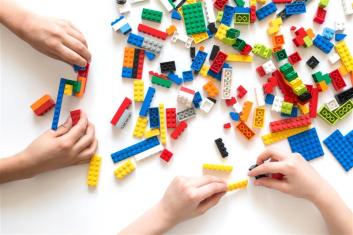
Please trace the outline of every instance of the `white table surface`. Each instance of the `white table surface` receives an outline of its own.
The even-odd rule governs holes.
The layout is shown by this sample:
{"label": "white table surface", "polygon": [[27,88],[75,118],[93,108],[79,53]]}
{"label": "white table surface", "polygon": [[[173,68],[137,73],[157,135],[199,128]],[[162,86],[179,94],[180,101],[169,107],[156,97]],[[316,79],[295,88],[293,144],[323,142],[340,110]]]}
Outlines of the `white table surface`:
{"label": "white table surface", "polygon": [[[229,121],[228,110],[223,102],[219,102],[209,115],[199,113],[196,119],[189,122],[189,126],[182,136],[167,147],[174,152],[173,160],[169,166],[163,166],[157,156],[138,163],[136,172],[119,183],[114,177],[113,172],[116,167],[110,158],[111,153],[138,141],[131,137],[139,106],[134,108],[133,118],[124,130],[111,127],[110,120],[125,96],[132,97],[132,81],[120,79],[122,60],[126,37],[111,30],[110,22],[118,16],[114,0],[99,1],[39,0],[26,1],[20,0],[20,4],[40,14],[67,19],[77,25],[86,36],[93,58],[85,98],[64,97],[61,120],[67,117],[69,111],[78,108],[83,109],[95,125],[99,144],[99,153],[103,158],[100,181],[97,190],[88,190],[86,183],[87,165],[70,167],[41,175],[32,179],[1,185],[0,234],[114,234],[150,207],[159,199],[170,182],[176,175],[197,176],[202,174],[201,165],[206,162],[223,163],[214,143],[214,139],[222,137],[230,153],[225,163],[234,165],[234,171],[228,180],[233,181],[245,178],[249,166],[253,164],[257,156],[264,148],[260,136],[268,132],[267,127],[257,133],[256,138],[249,142],[233,130],[223,130],[223,123]],[[75,75],[71,67],[63,63],[50,59],[34,50],[3,27],[0,27],[1,39],[1,107],[0,156],[8,156],[21,150],[34,139],[51,126],[53,111],[38,119],[32,112],[29,105],[45,93],[50,93],[55,99],[60,77],[75,79]],[[322,234],[327,233],[324,223],[319,213],[310,203],[263,188],[255,188],[251,182],[246,190],[229,193],[218,205],[203,216],[179,225],[169,232],[172,234]],[[331,66],[323,53],[316,48],[298,49],[293,46],[289,29],[291,25],[310,27],[318,0],[309,4],[308,14],[292,17],[281,28],[286,37],[286,48],[289,55],[297,49],[304,60],[295,67],[302,79],[311,83],[311,73],[317,71],[328,72],[339,65]],[[353,208],[352,172],[346,173],[324,145],[325,156],[310,162],[313,166],[339,193],[349,206]],[[174,44],[168,39],[160,56],[153,62],[145,60],[144,80],[149,83],[148,70],[159,71],[159,62],[176,59],[178,74],[190,67],[189,50],[184,48],[182,44]],[[241,84],[250,90],[246,98],[255,102],[253,87],[263,82],[255,73],[255,67],[265,61],[256,57],[252,64],[232,63],[236,86]],[[240,27],[241,37],[251,44],[256,42],[271,45],[266,31],[268,23],[268,19],[254,25]],[[352,53],[352,18],[345,18],[340,3],[331,0],[325,26],[333,27],[334,19],[345,19],[350,25],[346,31],[350,35],[346,38]],[[344,134],[352,129],[352,115],[332,128],[318,118],[313,122],[322,140],[338,127]],[[158,0],[150,0],[140,4],[135,4],[128,20],[135,31],[143,7],[163,10]],[[175,107],[177,87],[168,90],[158,87],[153,106],[163,101],[167,107]],[[321,60],[320,65],[312,72],[304,63],[312,54]],[[320,95],[320,103],[330,100],[335,92],[331,89]],[[199,76],[190,86],[200,90],[206,80]],[[170,24],[171,19],[165,14],[159,29],[164,29]],[[274,145],[289,152],[289,146],[286,140]],[[267,126],[270,119],[275,120],[279,115],[266,113]],[[210,51],[214,39],[206,43],[206,51]],[[322,32],[323,26],[313,25],[315,32]],[[184,32],[183,23],[178,23],[178,28]],[[234,52],[230,47],[222,47],[228,52]]]}

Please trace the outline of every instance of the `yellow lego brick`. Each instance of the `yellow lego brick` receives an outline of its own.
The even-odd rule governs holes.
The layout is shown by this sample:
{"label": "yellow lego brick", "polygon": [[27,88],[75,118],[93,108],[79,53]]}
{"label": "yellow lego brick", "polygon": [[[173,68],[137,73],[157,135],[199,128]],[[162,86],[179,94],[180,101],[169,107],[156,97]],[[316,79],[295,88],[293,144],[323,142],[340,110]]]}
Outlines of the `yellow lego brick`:
{"label": "yellow lego brick", "polygon": [[198,2],[195,0],[187,0],[185,1],[189,4],[192,4]]}
{"label": "yellow lego brick", "polygon": [[265,117],[265,108],[263,107],[258,107],[255,109],[255,113],[253,121],[253,127],[256,128],[260,129],[264,127]]}
{"label": "yellow lego brick", "polygon": [[353,58],[345,41],[341,41],[335,45],[335,49],[339,56],[340,56],[342,64],[344,65],[347,72],[352,72],[353,70]]}
{"label": "yellow lego brick", "polygon": [[315,34],[312,28],[308,28],[306,31],[307,34],[312,40],[315,36]]}
{"label": "yellow lego brick", "polygon": [[160,127],[160,136],[161,142],[164,146],[165,145],[167,141],[166,140],[166,130],[165,113],[164,104],[162,103],[160,104],[159,105],[159,111]]}
{"label": "yellow lego brick", "polygon": [[234,190],[246,188],[248,184],[248,180],[246,179],[244,180],[239,181],[232,183],[228,184],[227,187],[227,191],[232,191]]}
{"label": "yellow lego brick", "polygon": [[217,164],[210,164],[206,163],[204,164],[203,165],[203,169],[208,170],[220,171],[231,172],[233,170],[233,166],[229,165]]}
{"label": "yellow lego brick", "polygon": [[256,6],[257,0],[249,0],[249,6],[251,7],[252,6]]}
{"label": "yellow lego brick", "polygon": [[87,185],[90,186],[97,186],[99,177],[100,170],[102,158],[100,156],[96,155],[94,155],[91,159],[89,165],[87,179]]}
{"label": "yellow lego brick", "polygon": [[146,139],[149,138],[156,136],[158,136],[160,134],[160,130],[158,129],[152,129],[147,131],[146,131],[144,135],[144,136]]}
{"label": "yellow lego brick", "polygon": [[265,4],[266,2],[266,0],[257,0],[257,2],[261,4]]}
{"label": "yellow lego brick", "polygon": [[236,54],[228,54],[228,55],[226,59],[227,62],[244,62],[248,63],[253,61],[253,57],[252,56],[248,56]]}
{"label": "yellow lego brick", "polygon": [[117,179],[122,179],[126,176],[130,174],[135,170],[135,166],[130,159],[117,168],[114,172],[115,175]]}
{"label": "yellow lego brick", "polygon": [[272,144],[281,140],[286,139],[291,136],[298,134],[307,130],[311,127],[309,126],[305,126],[303,127],[295,128],[282,131],[273,133],[265,134],[267,135],[262,136],[263,143],[266,145]]}
{"label": "yellow lego brick", "polygon": [[248,119],[249,115],[250,115],[253,103],[250,101],[245,101],[243,105],[243,108],[240,116],[240,120],[244,122],[246,122]]}
{"label": "yellow lego brick", "polygon": [[65,84],[64,90],[64,94],[68,96],[72,96],[73,94],[73,85],[67,84]]}
{"label": "yellow lego brick", "polygon": [[292,89],[294,89],[302,85],[303,84],[301,79],[299,77],[295,79],[290,82],[289,81],[289,85],[290,85]]}
{"label": "yellow lego brick", "polygon": [[204,64],[201,69],[200,72],[201,76],[205,78],[211,79],[213,78],[208,75],[208,71],[210,67],[210,66]]}
{"label": "yellow lego brick", "polygon": [[[168,35],[169,36],[173,35],[176,30],[177,32],[177,29],[175,25],[170,25],[166,30],[166,32]],[[180,7],[179,9],[181,9]]]}
{"label": "yellow lego brick", "polygon": [[147,126],[147,118],[145,117],[138,117],[138,119],[137,119],[133,133],[133,136],[137,138],[142,138],[144,135],[145,130]]}
{"label": "yellow lego brick", "polygon": [[309,113],[309,109],[308,105],[304,104],[298,104],[298,106],[302,114],[304,115]]}
{"label": "yellow lego brick", "polygon": [[317,86],[320,87],[321,90],[323,91],[327,91],[329,88],[325,81],[319,81],[321,82],[317,83]]}
{"label": "yellow lego brick", "polygon": [[217,14],[216,18],[216,22],[219,22],[220,23],[223,17],[223,11],[218,11]]}
{"label": "yellow lego brick", "polygon": [[183,20],[183,12],[182,7],[178,7],[180,8],[177,10],[180,15],[182,18]]}
{"label": "yellow lego brick", "polygon": [[194,43],[197,44],[203,41],[204,41],[209,38],[208,34],[205,32],[201,32],[203,33],[194,34],[190,36],[194,39]]}
{"label": "yellow lego brick", "polygon": [[134,91],[134,101],[136,102],[140,102],[144,101],[144,81],[142,80],[134,80],[133,93]]}
{"label": "yellow lego brick", "polygon": [[215,38],[221,41],[226,37],[226,33],[229,28],[227,25],[221,24],[219,25],[221,26],[219,26],[217,31],[215,35]]}

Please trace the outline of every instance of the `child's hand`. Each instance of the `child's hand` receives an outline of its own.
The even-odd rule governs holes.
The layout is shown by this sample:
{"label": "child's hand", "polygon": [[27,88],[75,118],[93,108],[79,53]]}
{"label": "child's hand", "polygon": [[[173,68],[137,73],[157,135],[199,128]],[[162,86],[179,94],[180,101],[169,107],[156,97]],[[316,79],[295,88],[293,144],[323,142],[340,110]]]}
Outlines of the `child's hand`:
{"label": "child's hand", "polygon": [[263,186],[277,190],[297,197],[301,197],[313,201],[317,195],[317,194],[322,193],[323,186],[327,184],[305,159],[300,154],[294,153],[286,153],[273,149],[267,149],[258,157],[257,162],[258,166],[249,172],[249,176],[254,176],[264,174],[272,174],[279,173],[284,175],[283,179],[281,180],[274,179],[270,177],[266,177],[255,180],[254,185]]}
{"label": "child's hand", "polygon": [[165,214],[167,221],[174,225],[183,221],[203,214],[212,207],[216,205],[227,190],[227,184],[221,179],[210,176],[205,176],[198,178],[193,178],[177,177],[173,180],[159,204]]}
{"label": "child's hand", "polygon": [[19,35],[33,47],[39,51],[55,59],[61,60],[72,65],[87,66],[85,65],[91,61],[91,55],[88,50],[87,43],[82,33],[69,22],[64,20],[46,18],[32,14],[28,14],[26,21],[22,22],[22,26]]}
{"label": "child's hand", "polygon": [[88,162],[92,156],[96,153],[98,143],[95,137],[95,130],[93,124],[88,121],[86,116],[82,111],[79,122],[75,126],[71,127],[72,121],[69,117],[66,122],[55,131],[50,130],[46,132],[30,144],[21,155],[24,162],[26,162],[31,170],[30,174],[35,175],[47,171],[83,163]]}

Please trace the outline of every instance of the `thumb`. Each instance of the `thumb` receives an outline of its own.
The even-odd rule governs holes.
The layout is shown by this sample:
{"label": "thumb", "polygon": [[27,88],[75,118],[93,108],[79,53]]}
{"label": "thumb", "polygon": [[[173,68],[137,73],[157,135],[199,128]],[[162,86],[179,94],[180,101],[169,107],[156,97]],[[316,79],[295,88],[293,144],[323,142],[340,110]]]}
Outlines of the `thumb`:
{"label": "thumb", "polygon": [[257,186],[263,186],[268,188],[275,189],[276,190],[284,193],[288,191],[288,183],[283,180],[279,180],[270,178],[262,178],[254,181],[254,184]]}
{"label": "thumb", "polygon": [[66,121],[61,125],[58,128],[55,132],[55,136],[58,137],[59,137],[65,134],[71,129],[72,125],[72,121],[70,117],[68,117]]}

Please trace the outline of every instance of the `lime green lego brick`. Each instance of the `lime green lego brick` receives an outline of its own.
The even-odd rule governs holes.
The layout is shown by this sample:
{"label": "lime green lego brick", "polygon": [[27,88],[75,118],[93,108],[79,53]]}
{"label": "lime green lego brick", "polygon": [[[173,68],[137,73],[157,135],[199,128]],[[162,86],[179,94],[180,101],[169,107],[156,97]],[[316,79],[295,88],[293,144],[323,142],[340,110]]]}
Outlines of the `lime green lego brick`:
{"label": "lime green lego brick", "polygon": [[202,3],[200,2],[196,2],[198,3],[189,4],[185,4],[182,6],[184,21],[186,32],[189,35],[205,32],[207,31],[204,14],[203,11]]}
{"label": "lime green lego brick", "polygon": [[234,25],[245,25],[250,24],[250,14],[248,13],[235,13],[234,18]]}
{"label": "lime green lego brick", "polygon": [[231,46],[232,45],[236,42],[236,39],[234,38],[230,38],[226,37],[222,39],[222,42],[227,45]]}
{"label": "lime green lego brick", "polygon": [[142,16],[142,19],[151,21],[160,23],[162,20],[163,13],[159,11],[154,10],[145,8],[143,8],[141,18]]}
{"label": "lime green lego brick", "polygon": [[268,60],[272,55],[272,50],[271,48],[267,48],[267,47],[261,44],[254,44],[254,46],[252,50],[252,53],[263,58]]}
{"label": "lime green lego brick", "polygon": [[288,114],[289,116],[292,112],[293,107],[293,103],[285,102],[283,102],[281,108],[281,113]]}
{"label": "lime green lego brick", "polygon": [[333,111],[335,115],[336,114],[339,118],[339,119],[343,119],[353,111],[353,102],[350,100],[348,100],[348,101],[335,110]]}
{"label": "lime green lego brick", "polygon": [[322,119],[328,123],[328,124],[333,125],[339,120],[339,117],[328,109],[326,106],[327,105],[323,105],[319,110],[318,114]]}
{"label": "lime green lego brick", "polygon": [[329,2],[329,0],[320,0],[319,5],[321,8],[324,8],[328,6]]}
{"label": "lime green lego brick", "polygon": [[220,23],[223,17],[223,11],[218,11],[216,18],[216,22],[219,22]]}
{"label": "lime green lego brick", "polygon": [[307,93],[307,89],[305,85],[303,84],[302,84],[294,89],[294,93],[298,96],[299,96],[305,93],[306,91]]}
{"label": "lime green lego brick", "polygon": [[240,31],[236,29],[232,28],[231,28],[227,30],[226,37],[234,39],[239,37],[240,35]]}
{"label": "lime green lego brick", "polygon": [[163,79],[159,77],[155,76],[152,76],[152,78],[151,83],[157,85],[167,88],[170,88],[172,84],[173,83],[169,80]]}
{"label": "lime green lego brick", "polygon": [[313,45],[313,41],[312,40],[309,36],[305,36],[303,39],[304,43],[305,43],[305,47],[311,47]]}

